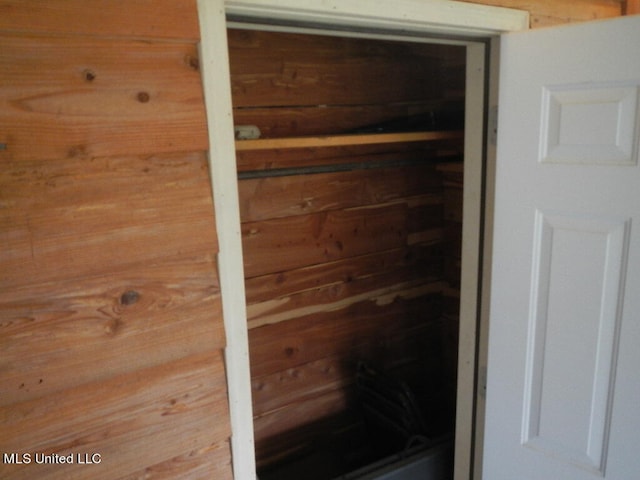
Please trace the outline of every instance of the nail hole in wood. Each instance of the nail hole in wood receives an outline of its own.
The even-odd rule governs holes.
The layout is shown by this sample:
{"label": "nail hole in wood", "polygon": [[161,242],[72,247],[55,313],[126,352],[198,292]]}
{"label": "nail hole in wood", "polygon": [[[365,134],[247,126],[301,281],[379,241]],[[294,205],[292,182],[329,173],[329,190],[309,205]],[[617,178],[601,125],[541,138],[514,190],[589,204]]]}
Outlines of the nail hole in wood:
{"label": "nail hole in wood", "polygon": [[150,98],[150,95],[146,92],[139,92],[137,95],[138,102],[145,103],[149,102]]}

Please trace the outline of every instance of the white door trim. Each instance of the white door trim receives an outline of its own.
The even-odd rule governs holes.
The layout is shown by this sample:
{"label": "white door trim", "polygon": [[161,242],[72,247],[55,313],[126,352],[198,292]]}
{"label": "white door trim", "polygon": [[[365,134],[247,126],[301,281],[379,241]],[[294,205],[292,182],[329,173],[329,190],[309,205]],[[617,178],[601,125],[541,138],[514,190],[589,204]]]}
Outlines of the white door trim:
{"label": "white door trim", "polygon": [[[231,442],[235,480],[255,480],[255,468],[249,358],[234,138],[228,53],[226,35],[227,17],[237,21],[309,27],[331,30],[358,30],[384,34],[431,37],[456,37],[459,45],[461,36],[467,37],[467,83],[484,84],[485,38],[505,32],[528,28],[528,12],[453,1],[400,0],[316,0],[198,0],[201,36],[200,59],[207,113],[210,150],[209,161],[219,248],[218,263],[227,346],[225,352],[232,434]],[[465,204],[473,207],[464,209],[462,276],[463,293],[461,300],[455,475],[456,480],[468,479],[472,468],[472,429],[475,388],[475,372],[478,277],[480,257],[477,248],[481,237],[479,209],[482,202],[482,179],[477,175],[482,169],[482,148],[484,136],[484,86],[471,89],[466,100],[465,152],[465,174]]]}
{"label": "white door trim", "polygon": [[225,0],[225,9],[228,16],[295,24],[327,25],[351,29],[364,28],[370,30],[412,32],[433,35],[487,37],[510,31],[522,30],[528,28],[529,16],[527,12],[505,8],[474,4],[456,1],[427,0],[243,0]]}

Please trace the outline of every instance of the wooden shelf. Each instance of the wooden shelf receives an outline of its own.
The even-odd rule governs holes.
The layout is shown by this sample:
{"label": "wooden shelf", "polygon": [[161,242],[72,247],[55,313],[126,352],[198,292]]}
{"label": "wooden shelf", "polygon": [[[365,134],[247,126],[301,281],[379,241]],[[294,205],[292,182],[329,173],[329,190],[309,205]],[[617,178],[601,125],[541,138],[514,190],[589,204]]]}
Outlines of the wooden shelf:
{"label": "wooden shelf", "polygon": [[356,134],[324,136],[278,138],[269,138],[250,140],[237,140],[235,143],[237,151],[263,150],[274,149],[286,149],[343,146],[356,145],[365,145],[391,143],[414,142],[459,139],[463,138],[463,131],[427,131],[421,132],[380,133],[374,134]]}

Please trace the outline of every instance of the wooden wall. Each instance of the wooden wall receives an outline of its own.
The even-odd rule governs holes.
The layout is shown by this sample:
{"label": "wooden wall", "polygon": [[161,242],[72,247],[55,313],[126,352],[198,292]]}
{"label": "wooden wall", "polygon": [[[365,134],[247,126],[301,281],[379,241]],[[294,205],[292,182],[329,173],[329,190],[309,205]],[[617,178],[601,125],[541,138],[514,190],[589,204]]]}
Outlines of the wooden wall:
{"label": "wooden wall", "polygon": [[[230,478],[226,389],[221,353],[224,344],[216,272],[216,241],[205,153],[207,142],[197,54],[198,35],[195,0],[0,0],[0,436],[0,453],[101,453],[100,465],[0,465],[1,478]],[[384,315],[378,304],[359,295],[370,291],[376,277],[391,275],[393,285],[411,285],[413,264],[424,265],[426,279],[441,266],[433,260],[441,227],[396,222],[392,230],[380,230],[391,246],[387,257],[362,243],[328,240],[337,227],[346,235],[369,208],[378,220],[387,217],[409,219],[416,208],[448,210],[446,188],[405,197],[381,184],[373,173],[358,184],[346,173],[324,178],[322,186],[298,181],[296,202],[284,195],[271,213],[271,199],[290,189],[291,179],[241,182],[244,215],[258,207],[246,200],[263,187],[272,193],[245,225],[248,243],[259,221],[281,233],[280,223],[293,211],[306,217],[290,231],[323,239],[328,258],[320,267],[296,265],[282,275],[262,266],[247,282],[254,345],[269,327],[280,333],[282,342],[275,341],[280,357],[259,353],[254,357],[259,456],[269,458],[267,438],[289,428],[280,419],[304,417],[300,399],[319,395],[317,412],[334,413],[351,400],[339,390],[352,363],[337,361],[340,350],[370,337],[378,359],[391,359],[396,337],[418,328],[438,330],[441,323],[425,319],[429,327],[403,326],[392,332],[362,327],[362,314],[381,322],[392,310],[425,312],[419,297],[401,296]],[[344,131],[360,125],[362,117],[374,123],[388,116],[377,107],[316,109],[312,115],[294,102],[285,105],[289,112],[275,122],[272,108],[237,111],[242,123],[260,124],[266,133],[278,136],[324,133],[327,123]],[[476,0],[531,11],[532,27],[618,15],[636,1],[574,0],[531,2],[524,0]],[[392,160],[417,145],[378,148],[306,149],[304,158],[323,163],[344,163],[344,158]],[[246,170],[298,165],[298,155],[283,150],[274,155],[240,154],[239,167]],[[325,187],[333,180],[370,192],[351,203],[334,207]],[[306,81],[316,81],[301,68],[285,70],[279,81],[287,99]],[[271,325],[267,318],[295,316],[298,307],[312,342],[286,330],[287,320]],[[333,342],[333,335],[315,338],[320,319],[352,334],[348,342]],[[325,304],[348,313],[350,321],[339,324],[335,311],[309,313],[308,306]],[[413,176],[396,172],[392,184],[411,184]],[[425,231],[424,245],[411,245],[412,232]],[[431,109],[433,98],[409,109],[414,113]],[[285,411],[283,401],[270,393],[281,388],[290,398]],[[320,190],[310,202],[304,194],[310,189]],[[429,281],[416,286],[416,291],[439,284]],[[436,170],[427,173],[433,179],[448,175]],[[376,73],[392,83],[388,70]],[[352,252],[366,252],[355,263]],[[279,300],[269,304],[268,289]],[[367,220],[366,231],[378,228]],[[433,149],[420,147],[427,156]],[[236,84],[240,92],[250,87]]]}
{"label": "wooden wall", "polygon": [[461,0],[468,2],[524,10],[530,12],[530,28],[538,28],[576,22],[580,22],[620,16],[625,13],[625,7],[628,2],[624,0]]}
{"label": "wooden wall", "polygon": [[[206,154],[207,136],[197,51],[199,34],[195,1],[164,0],[30,0],[0,0],[0,454],[30,455],[31,464],[11,465],[0,461],[1,479],[127,479],[232,478],[228,440],[230,434],[223,358],[224,336],[216,271],[216,236]],[[38,464],[36,455],[73,455],[74,464]],[[77,456],[100,454],[98,465],[79,465]]]}
{"label": "wooden wall", "polygon": [[[459,138],[453,145],[425,142],[315,148],[280,148],[237,152],[247,299],[257,459],[260,468],[315,447],[320,438],[332,438],[336,431],[357,436],[361,418],[350,409],[358,404],[353,385],[357,360],[367,360],[409,382],[420,376],[424,394],[437,417],[446,418],[441,407],[443,385],[452,382],[451,369],[446,370],[443,339],[455,329],[456,320],[443,318],[444,264],[443,241],[447,231],[444,216],[445,195],[443,177],[435,165],[446,155],[459,156]],[[449,123],[454,98],[445,95],[451,85],[461,86],[443,66],[460,63],[463,49],[233,30],[229,32],[235,124],[257,124],[266,137],[292,138],[307,135],[347,133],[373,124],[434,111],[433,118]],[[428,114],[425,129],[433,128]]]}

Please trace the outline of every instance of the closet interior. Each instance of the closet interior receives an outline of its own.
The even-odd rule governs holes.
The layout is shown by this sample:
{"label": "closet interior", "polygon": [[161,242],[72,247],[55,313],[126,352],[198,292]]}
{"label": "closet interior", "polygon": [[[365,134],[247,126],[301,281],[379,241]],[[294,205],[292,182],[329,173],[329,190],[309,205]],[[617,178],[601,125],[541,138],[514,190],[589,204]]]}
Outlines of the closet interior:
{"label": "closet interior", "polygon": [[419,444],[437,445],[451,440],[454,428],[462,214],[465,47],[433,43],[230,28],[228,32],[242,233],[257,469],[260,479],[334,479]]}

